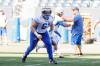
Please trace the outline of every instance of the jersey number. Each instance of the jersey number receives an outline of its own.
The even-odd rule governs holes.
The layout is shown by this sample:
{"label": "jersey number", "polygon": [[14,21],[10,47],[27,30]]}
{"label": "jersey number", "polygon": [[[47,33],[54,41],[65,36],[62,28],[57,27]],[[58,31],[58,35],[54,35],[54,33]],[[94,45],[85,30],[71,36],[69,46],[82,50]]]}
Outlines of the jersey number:
{"label": "jersey number", "polygon": [[48,23],[44,23],[42,26],[42,29],[46,29],[48,27]]}

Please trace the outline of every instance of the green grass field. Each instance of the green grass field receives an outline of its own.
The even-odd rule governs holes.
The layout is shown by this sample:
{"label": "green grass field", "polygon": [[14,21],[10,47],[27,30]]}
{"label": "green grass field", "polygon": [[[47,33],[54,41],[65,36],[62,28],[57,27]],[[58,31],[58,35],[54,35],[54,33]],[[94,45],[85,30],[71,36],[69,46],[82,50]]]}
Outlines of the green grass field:
{"label": "green grass field", "polygon": [[26,63],[21,63],[21,58],[22,54],[20,53],[21,54],[16,53],[18,54],[6,53],[0,53],[0,66],[100,66],[100,55],[98,54],[99,55],[95,54],[97,55],[90,54],[89,56],[89,54],[81,56],[74,56],[70,54],[64,54],[65,58],[61,59],[59,59],[57,55],[55,55],[55,59],[59,62],[58,63],[57,65],[53,64],[49,64],[48,61],[47,54],[30,54],[27,59]]}

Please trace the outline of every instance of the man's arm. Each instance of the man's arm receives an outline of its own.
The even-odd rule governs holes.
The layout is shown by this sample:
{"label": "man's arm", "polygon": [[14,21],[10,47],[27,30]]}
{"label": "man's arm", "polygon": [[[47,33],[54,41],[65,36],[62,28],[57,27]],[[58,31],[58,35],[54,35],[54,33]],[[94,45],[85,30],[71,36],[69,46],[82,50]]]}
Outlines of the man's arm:
{"label": "man's arm", "polygon": [[35,28],[37,25],[37,23],[33,21],[31,24],[31,27],[30,28],[33,33],[37,36],[37,38],[41,39],[43,37],[41,35],[36,32]]}
{"label": "man's arm", "polygon": [[58,26],[69,27],[72,25],[70,24],[65,23],[67,22],[62,21],[58,21],[55,26],[60,27]]}
{"label": "man's arm", "polygon": [[70,24],[64,24],[64,27],[69,27],[73,25]]}
{"label": "man's arm", "polygon": [[33,28],[36,27],[37,23],[36,22],[32,22],[31,25],[30,30],[31,28],[32,33],[33,32],[37,31]]}
{"label": "man's arm", "polygon": [[63,17],[61,18],[65,21],[63,22],[73,22],[74,20],[74,18],[67,18]]}
{"label": "man's arm", "polygon": [[4,14],[5,26],[4,27],[6,28],[8,23],[7,20],[6,16]]}
{"label": "man's arm", "polygon": [[71,22],[75,21],[71,18],[67,19],[64,19],[65,22]]}
{"label": "man's arm", "polygon": [[50,24],[50,30],[52,31],[54,28],[53,22],[51,23]]}
{"label": "man's arm", "polygon": [[8,24],[7,19],[6,17],[5,22],[6,23],[5,26],[6,28]]}

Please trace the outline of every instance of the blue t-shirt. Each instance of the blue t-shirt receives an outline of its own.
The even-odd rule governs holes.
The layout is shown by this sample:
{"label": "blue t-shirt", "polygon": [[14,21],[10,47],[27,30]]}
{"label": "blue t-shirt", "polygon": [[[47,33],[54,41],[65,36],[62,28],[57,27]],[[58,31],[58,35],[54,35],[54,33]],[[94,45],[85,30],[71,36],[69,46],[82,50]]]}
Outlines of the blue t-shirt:
{"label": "blue t-shirt", "polygon": [[74,16],[74,23],[72,27],[72,32],[71,30],[72,34],[82,34],[83,32],[83,19],[81,15],[80,14],[76,14],[78,15]]}

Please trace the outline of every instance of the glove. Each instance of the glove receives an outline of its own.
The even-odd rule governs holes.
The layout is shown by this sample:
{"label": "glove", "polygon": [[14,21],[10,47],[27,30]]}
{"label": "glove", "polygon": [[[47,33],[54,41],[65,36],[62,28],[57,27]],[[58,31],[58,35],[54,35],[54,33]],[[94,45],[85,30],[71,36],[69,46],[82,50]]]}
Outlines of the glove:
{"label": "glove", "polygon": [[64,25],[63,21],[56,21],[58,22],[54,25],[57,26],[61,26],[59,25],[63,26],[64,26]]}

